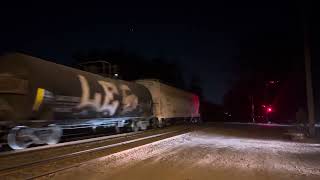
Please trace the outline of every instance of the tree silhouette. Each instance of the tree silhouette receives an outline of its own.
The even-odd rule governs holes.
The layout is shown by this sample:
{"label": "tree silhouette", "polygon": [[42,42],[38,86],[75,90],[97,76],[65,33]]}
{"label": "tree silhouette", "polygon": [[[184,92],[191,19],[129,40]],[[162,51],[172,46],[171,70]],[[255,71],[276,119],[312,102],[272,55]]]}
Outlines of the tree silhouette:
{"label": "tree silhouette", "polygon": [[169,64],[168,59],[161,57],[150,59],[140,55],[133,53],[129,52],[122,48],[119,49],[93,49],[86,51],[79,51],[74,53],[73,57],[77,63],[92,61],[103,60],[117,66],[121,79],[130,81],[138,79],[144,79],[148,78],[161,80],[161,81],[179,88],[185,88],[184,82],[181,75],[182,73],[177,63],[171,63],[176,60],[171,59]]}

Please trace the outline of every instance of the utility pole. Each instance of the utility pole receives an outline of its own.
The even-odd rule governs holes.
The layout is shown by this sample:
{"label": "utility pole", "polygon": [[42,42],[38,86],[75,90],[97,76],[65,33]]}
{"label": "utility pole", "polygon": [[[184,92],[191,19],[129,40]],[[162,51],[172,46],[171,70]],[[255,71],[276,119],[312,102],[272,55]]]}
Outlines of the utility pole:
{"label": "utility pole", "polygon": [[306,82],[307,102],[308,112],[309,130],[310,136],[314,137],[315,135],[315,120],[314,101],[313,91],[312,82],[311,61],[311,56],[310,52],[308,31],[307,24],[307,16],[306,11],[307,13],[308,3],[304,4],[304,8],[302,11],[303,30],[304,36],[304,54],[305,64]]}
{"label": "utility pole", "polygon": [[310,49],[309,46],[307,30],[306,26],[305,24],[304,31],[304,53],[305,63],[306,81],[307,98],[308,112],[309,128],[309,132],[312,137],[316,136],[315,135],[315,119],[314,104],[314,100],[312,82],[311,63]]}
{"label": "utility pole", "polygon": [[253,94],[251,97],[251,105],[252,115],[251,113],[253,123],[255,123],[255,118],[254,107]]}

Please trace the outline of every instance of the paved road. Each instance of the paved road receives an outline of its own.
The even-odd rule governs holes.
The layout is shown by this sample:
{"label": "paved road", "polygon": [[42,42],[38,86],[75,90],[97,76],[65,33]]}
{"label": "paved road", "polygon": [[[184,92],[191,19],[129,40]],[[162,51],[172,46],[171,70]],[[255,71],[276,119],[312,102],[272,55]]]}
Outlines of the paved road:
{"label": "paved road", "polygon": [[209,179],[233,179],[237,180],[242,179],[246,180],[250,179],[254,180],[275,179],[320,179],[320,144],[312,143],[293,142],[284,138],[283,134],[283,129],[275,127],[265,127],[253,128],[249,127],[219,126],[212,125],[203,129],[146,145],[93,160],[88,164],[49,176],[50,178],[61,179],[137,179],[172,179],[176,180]]}

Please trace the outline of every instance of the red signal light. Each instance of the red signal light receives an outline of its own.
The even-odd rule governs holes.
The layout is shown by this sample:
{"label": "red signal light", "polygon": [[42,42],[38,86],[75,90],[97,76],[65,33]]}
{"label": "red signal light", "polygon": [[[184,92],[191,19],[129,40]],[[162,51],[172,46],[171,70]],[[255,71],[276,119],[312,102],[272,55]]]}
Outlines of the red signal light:
{"label": "red signal light", "polygon": [[267,112],[272,112],[272,108],[268,107],[270,108],[267,108]]}

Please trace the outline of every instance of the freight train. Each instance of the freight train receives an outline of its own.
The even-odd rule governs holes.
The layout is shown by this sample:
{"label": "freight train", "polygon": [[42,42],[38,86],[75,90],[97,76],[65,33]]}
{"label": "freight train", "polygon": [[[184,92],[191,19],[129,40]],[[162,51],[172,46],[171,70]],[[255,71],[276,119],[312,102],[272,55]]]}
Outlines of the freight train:
{"label": "freight train", "polygon": [[186,121],[195,122],[200,122],[199,103],[199,99],[197,95],[193,94],[163,83],[159,80],[155,79],[145,79],[141,80],[138,80],[135,82],[144,86],[148,89],[151,94],[153,103],[153,114],[156,118],[154,120],[154,124],[158,127],[163,127],[182,120]]}
{"label": "freight train", "polygon": [[141,80],[134,82],[130,82],[108,78],[95,74],[68,67],[19,53],[11,53],[0,56],[0,133],[2,142],[6,143],[13,149],[22,149],[26,148],[32,144],[54,144],[59,142],[65,129],[108,127],[114,128],[118,132],[125,130],[137,131],[140,130],[145,130],[149,127],[162,127],[171,124],[175,120],[180,119],[197,121],[200,120],[199,107],[199,100],[197,96],[169,86],[154,80]]}

